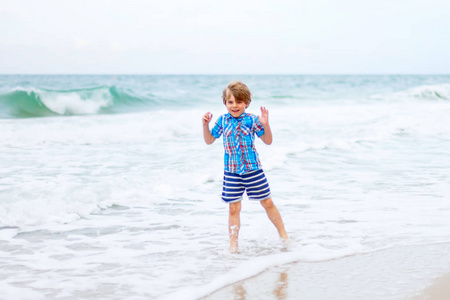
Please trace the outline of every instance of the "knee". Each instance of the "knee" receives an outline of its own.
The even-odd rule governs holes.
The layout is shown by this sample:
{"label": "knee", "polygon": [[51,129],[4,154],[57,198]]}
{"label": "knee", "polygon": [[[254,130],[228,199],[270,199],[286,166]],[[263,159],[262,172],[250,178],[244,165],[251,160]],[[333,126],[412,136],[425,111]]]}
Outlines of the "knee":
{"label": "knee", "polygon": [[229,206],[229,214],[231,215],[235,215],[240,213],[241,209],[241,202],[237,202],[235,203],[231,203]]}
{"label": "knee", "polygon": [[270,209],[274,207],[275,206],[271,198],[268,198],[268,199],[261,201],[261,205],[266,209]]}

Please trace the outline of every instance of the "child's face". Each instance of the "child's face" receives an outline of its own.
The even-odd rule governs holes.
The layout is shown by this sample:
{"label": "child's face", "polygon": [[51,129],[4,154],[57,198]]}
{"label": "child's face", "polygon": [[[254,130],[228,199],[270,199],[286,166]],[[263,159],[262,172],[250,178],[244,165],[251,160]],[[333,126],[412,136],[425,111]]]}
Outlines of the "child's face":
{"label": "child's face", "polygon": [[244,103],[246,102],[240,100],[236,100],[234,96],[230,93],[227,90],[227,96],[225,105],[226,105],[228,111],[232,116],[236,118],[240,116],[245,110],[248,106]]}

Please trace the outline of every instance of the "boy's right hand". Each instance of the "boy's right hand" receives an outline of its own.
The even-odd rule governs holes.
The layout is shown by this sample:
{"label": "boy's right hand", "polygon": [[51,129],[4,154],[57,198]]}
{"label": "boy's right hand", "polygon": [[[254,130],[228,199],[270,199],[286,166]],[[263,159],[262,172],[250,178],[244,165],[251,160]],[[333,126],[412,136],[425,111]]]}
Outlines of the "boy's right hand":
{"label": "boy's right hand", "polygon": [[211,131],[209,129],[209,124],[212,118],[212,113],[208,112],[203,116],[202,120],[203,122],[203,134],[205,142],[209,145],[213,143],[215,140],[215,139],[212,135]]}
{"label": "boy's right hand", "polygon": [[203,124],[204,126],[209,124],[212,119],[213,114],[209,112],[207,112],[203,117]]}

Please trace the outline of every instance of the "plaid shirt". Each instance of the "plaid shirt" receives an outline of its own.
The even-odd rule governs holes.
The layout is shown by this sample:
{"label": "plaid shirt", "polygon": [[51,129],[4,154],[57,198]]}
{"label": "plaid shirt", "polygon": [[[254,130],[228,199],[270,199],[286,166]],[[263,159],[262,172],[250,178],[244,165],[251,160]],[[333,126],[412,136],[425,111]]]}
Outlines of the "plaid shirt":
{"label": "plaid shirt", "polygon": [[237,118],[235,118],[228,113],[219,117],[211,132],[214,138],[219,138],[223,133],[223,141],[225,153],[224,158],[224,167],[226,172],[236,173],[241,175],[252,171],[261,169],[262,167],[254,144],[255,134],[260,138],[264,133],[264,129],[257,116],[252,114],[244,113]]}

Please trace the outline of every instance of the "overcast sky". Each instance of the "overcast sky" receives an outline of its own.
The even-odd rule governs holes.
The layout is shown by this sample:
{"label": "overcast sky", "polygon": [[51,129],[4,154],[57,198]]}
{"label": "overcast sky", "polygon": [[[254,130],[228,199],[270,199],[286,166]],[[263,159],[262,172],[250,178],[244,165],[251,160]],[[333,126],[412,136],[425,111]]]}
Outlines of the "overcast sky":
{"label": "overcast sky", "polygon": [[299,0],[295,1],[277,0],[224,1],[198,0],[126,1],[104,0],[0,0],[0,73],[75,74],[384,74],[411,74],[450,73],[450,1],[416,0]]}

